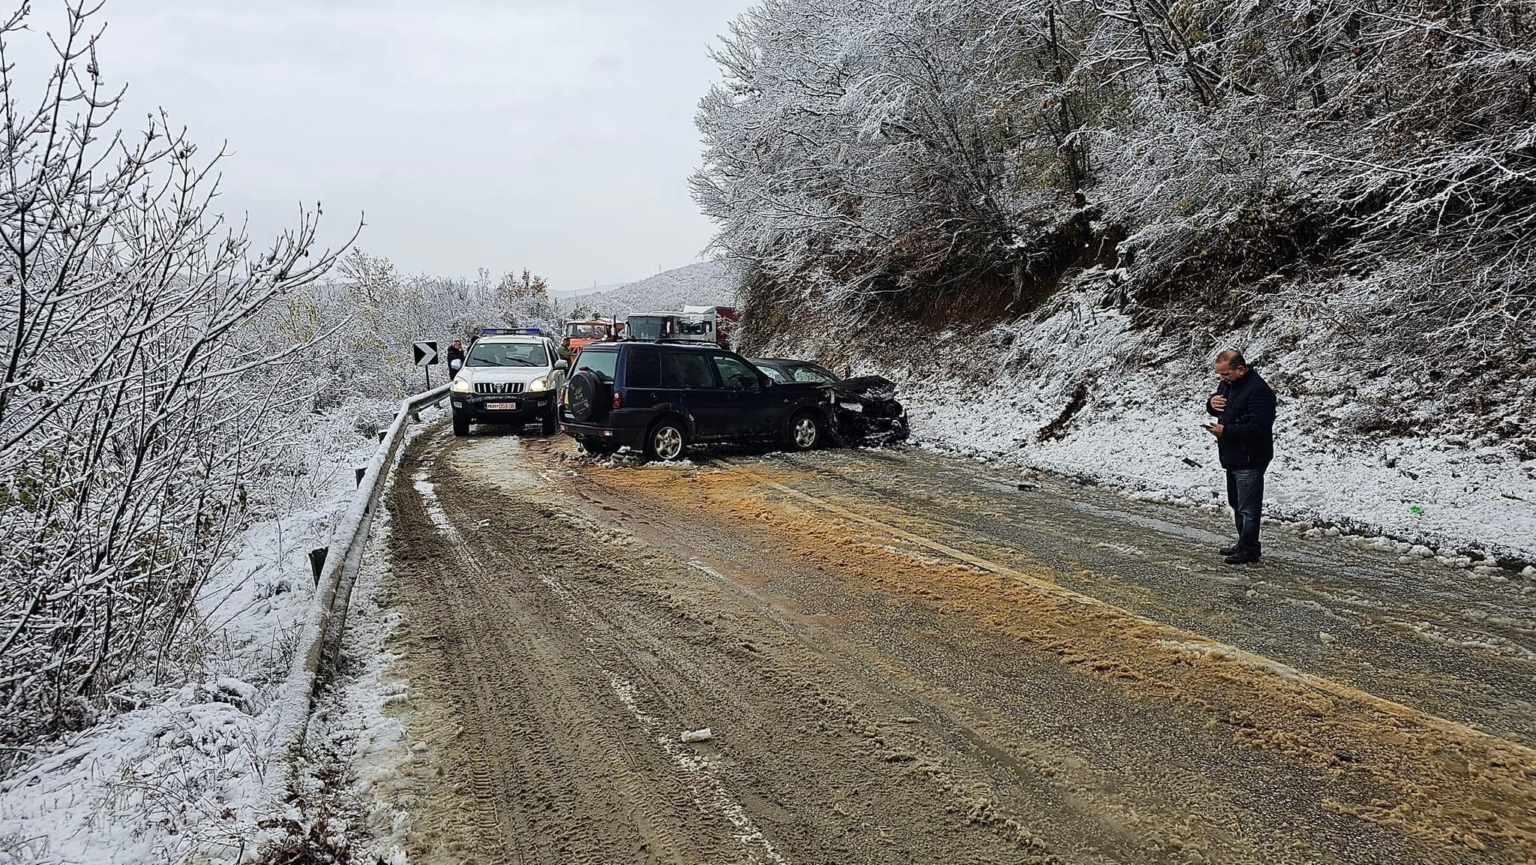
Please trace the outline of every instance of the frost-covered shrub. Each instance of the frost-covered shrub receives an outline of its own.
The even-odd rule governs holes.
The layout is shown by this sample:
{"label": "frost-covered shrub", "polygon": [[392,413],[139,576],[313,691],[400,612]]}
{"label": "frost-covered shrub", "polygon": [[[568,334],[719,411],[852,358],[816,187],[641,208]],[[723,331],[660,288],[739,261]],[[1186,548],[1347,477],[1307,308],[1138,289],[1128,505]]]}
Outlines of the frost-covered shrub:
{"label": "frost-covered shrub", "polygon": [[[105,694],[121,681],[160,665],[188,626],[196,595],[239,528],[253,473],[294,401],[283,373],[305,344],[267,331],[264,316],[328,270],[334,257],[314,252],[315,220],[304,212],[297,227],[261,250],[210,210],[216,157],[203,159],[192,142],[159,117],[138,138],[114,131],[117,90],[96,58],[91,12],[69,7],[66,28],[54,43],[58,60],[39,97],[7,73],[0,85],[6,103],[0,174],[0,747],[0,772],[40,730],[91,723]],[[9,45],[24,32],[25,9],[0,24],[0,42]]]}

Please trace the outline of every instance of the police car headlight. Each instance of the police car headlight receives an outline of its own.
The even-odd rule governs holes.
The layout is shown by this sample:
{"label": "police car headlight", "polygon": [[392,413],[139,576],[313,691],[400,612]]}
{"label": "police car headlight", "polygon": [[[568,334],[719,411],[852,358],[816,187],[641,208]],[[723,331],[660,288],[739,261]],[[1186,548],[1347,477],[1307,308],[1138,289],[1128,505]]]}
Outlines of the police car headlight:
{"label": "police car headlight", "polygon": [[468,393],[472,392],[472,384],[467,380],[460,378],[456,378],[451,385],[452,392],[459,393]]}
{"label": "police car headlight", "polygon": [[542,392],[549,390],[549,381],[548,377],[541,377],[530,382],[527,387],[528,392]]}

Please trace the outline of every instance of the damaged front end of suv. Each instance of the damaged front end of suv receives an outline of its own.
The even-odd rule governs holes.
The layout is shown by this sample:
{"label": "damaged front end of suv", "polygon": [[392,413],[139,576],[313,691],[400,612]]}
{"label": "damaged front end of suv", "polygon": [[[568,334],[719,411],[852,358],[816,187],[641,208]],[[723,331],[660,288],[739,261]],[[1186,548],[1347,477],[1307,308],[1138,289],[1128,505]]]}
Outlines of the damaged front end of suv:
{"label": "damaged front end of suv", "polygon": [[824,386],[830,403],[833,437],[846,446],[876,446],[892,444],[906,440],[910,434],[906,410],[896,398],[897,384],[881,376],[863,376],[843,380]]}

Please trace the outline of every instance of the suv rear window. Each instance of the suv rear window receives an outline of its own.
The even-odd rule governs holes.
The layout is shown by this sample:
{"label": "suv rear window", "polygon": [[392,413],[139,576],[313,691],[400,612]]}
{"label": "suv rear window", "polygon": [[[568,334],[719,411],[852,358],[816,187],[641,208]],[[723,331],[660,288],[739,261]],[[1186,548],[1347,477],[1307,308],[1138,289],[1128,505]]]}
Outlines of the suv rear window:
{"label": "suv rear window", "polygon": [[601,350],[589,348],[579,352],[573,374],[582,370],[590,370],[606,383],[612,383],[615,375],[618,356],[617,350]]}
{"label": "suv rear window", "polygon": [[666,362],[663,366],[663,387],[682,389],[712,388],[716,386],[708,355],[694,352],[670,351],[666,353]]}
{"label": "suv rear window", "polygon": [[654,348],[637,346],[630,349],[626,358],[625,386],[633,388],[657,388],[661,386],[661,363],[660,352]]}

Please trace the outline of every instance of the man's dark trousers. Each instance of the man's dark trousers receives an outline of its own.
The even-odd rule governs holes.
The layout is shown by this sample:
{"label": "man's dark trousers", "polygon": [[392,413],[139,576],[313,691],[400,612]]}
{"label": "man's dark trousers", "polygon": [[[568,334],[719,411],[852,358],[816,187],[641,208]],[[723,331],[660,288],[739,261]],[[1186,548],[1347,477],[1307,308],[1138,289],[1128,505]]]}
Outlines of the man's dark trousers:
{"label": "man's dark trousers", "polygon": [[1251,469],[1230,469],[1226,471],[1227,497],[1232,508],[1239,540],[1237,546],[1239,552],[1259,556],[1262,552],[1259,538],[1261,520],[1265,469],[1261,468]]}

